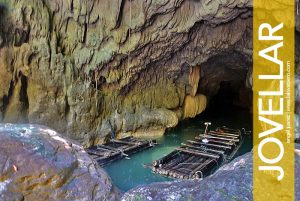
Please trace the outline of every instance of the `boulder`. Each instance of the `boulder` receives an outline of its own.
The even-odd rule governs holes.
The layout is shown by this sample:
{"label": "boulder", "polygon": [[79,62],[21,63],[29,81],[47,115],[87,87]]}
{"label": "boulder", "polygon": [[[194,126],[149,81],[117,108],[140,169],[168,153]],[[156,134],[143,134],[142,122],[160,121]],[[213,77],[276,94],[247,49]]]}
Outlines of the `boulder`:
{"label": "boulder", "polygon": [[51,200],[60,201],[64,200],[81,201],[108,200],[110,201],[119,200],[119,192],[112,184],[110,179],[104,170],[99,167],[97,163],[92,160],[80,145],[73,141],[64,137],[47,127],[43,126],[28,124],[0,124],[0,200],[11,201],[40,201]]}

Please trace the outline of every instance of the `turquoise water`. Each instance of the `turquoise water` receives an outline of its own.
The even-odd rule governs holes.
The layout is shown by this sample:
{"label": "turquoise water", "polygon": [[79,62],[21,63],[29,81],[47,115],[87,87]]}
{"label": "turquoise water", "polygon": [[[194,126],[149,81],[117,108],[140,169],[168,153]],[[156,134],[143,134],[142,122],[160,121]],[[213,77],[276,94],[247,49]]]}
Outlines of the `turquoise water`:
{"label": "turquoise water", "polygon": [[[234,128],[245,128],[249,131],[252,127],[251,118],[251,114],[245,110],[235,109],[231,109],[214,112],[212,109],[206,112],[194,119],[182,121],[177,127],[168,131],[164,136],[156,138],[159,144],[159,145],[155,147],[130,156],[130,159],[124,159],[117,161],[105,166],[106,171],[108,172],[114,184],[122,191],[126,191],[139,185],[148,184],[153,182],[170,181],[173,179],[166,178],[156,174],[153,174],[150,169],[144,168],[142,164],[150,163],[154,160],[158,159],[174,150],[176,146],[177,148],[181,143],[194,138],[200,133],[204,131],[204,122],[208,121],[212,122],[211,129],[225,125]],[[236,155],[240,155],[250,151],[252,148],[252,136],[247,136],[242,147]]]}

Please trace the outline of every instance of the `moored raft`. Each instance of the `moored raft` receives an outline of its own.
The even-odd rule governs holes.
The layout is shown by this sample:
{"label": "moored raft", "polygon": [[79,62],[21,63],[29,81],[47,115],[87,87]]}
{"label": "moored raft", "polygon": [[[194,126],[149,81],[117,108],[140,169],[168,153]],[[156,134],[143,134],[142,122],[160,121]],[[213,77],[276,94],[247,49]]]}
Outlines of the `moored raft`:
{"label": "moored raft", "polygon": [[155,140],[150,140],[138,139],[131,136],[130,137],[126,137],[121,139],[110,139],[109,142],[105,143],[106,144],[101,144],[87,148],[86,151],[90,156],[98,162],[100,166],[104,166],[107,164],[120,159],[130,156],[130,155],[135,153],[152,147],[157,144]]}
{"label": "moored raft", "polygon": [[213,131],[208,131],[207,128],[210,123],[206,121],[206,128],[204,134],[201,134],[193,140],[189,140],[173,151],[160,159],[153,161],[151,165],[145,165],[145,167],[151,168],[153,172],[167,177],[182,179],[197,179],[202,178],[206,176],[212,172],[215,168],[232,159],[243,142],[245,135],[250,133],[250,131],[235,129],[224,127],[220,127]]}

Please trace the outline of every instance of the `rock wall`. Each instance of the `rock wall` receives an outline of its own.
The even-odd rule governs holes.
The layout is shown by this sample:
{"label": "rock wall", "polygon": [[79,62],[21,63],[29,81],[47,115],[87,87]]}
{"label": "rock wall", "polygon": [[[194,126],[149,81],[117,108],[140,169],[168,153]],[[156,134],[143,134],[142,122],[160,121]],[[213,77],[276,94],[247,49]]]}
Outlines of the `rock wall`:
{"label": "rock wall", "polygon": [[[225,52],[238,54],[251,58],[252,19],[251,0],[198,1],[194,0],[161,0],[157,1],[145,0],[80,0],[0,0],[0,122],[27,122],[45,124],[82,142],[87,145],[103,140],[111,131],[108,121],[110,119],[116,132],[146,132],[152,128],[163,132],[165,128],[175,125],[184,116],[183,104],[187,96],[195,96],[201,74],[201,67],[208,59]],[[145,122],[140,121],[147,118]]]}

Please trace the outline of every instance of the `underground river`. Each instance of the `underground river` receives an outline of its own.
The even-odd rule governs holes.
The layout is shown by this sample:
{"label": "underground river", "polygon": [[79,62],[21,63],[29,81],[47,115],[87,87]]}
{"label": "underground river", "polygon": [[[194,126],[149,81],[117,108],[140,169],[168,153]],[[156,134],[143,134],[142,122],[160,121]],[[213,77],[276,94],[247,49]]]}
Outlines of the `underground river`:
{"label": "underground river", "polygon": [[[104,167],[112,179],[113,183],[122,191],[126,191],[139,185],[143,185],[155,182],[170,181],[173,179],[166,178],[156,174],[153,174],[150,169],[144,168],[142,164],[150,163],[154,160],[158,159],[169,153],[182,143],[188,140],[192,140],[196,136],[204,131],[204,122],[209,121],[213,123],[210,129],[225,125],[232,128],[244,128],[247,130],[252,130],[252,114],[249,113],[249,109],[244,109],[233,107],[218,107],[214,108],[211,108],[195,118],[183,121],[178,124],[178,126],[170,130],[163,136],[155,138],[159,144],[153,148],[140,152],[130,156],[130,159],[124,159],[116,161]],[[235,156],[241,155],[252,150],[252,135],[246,136],[246,137],[242,146]]]}

